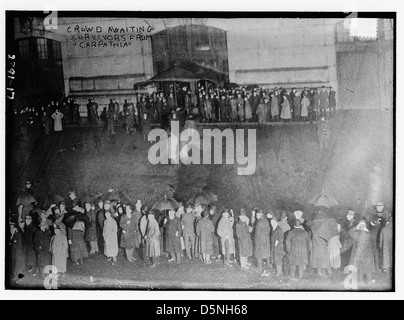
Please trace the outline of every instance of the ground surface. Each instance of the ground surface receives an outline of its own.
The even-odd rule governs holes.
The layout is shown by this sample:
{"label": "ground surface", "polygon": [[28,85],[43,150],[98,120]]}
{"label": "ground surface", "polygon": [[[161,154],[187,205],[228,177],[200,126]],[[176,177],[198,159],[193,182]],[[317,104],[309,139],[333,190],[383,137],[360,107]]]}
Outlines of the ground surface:
{"label": "ground surface", "polygon": [[[15,137],[8,151],[9,168],[8,173],[8,198],[11,202],[25,178],[33,180],[35,189],[43,196],[48,192],[66,196],[69,188],[75,188],[79,196],[88,193],[104,192],[113,187],[126,193],[132,200],[141,199],[150,206],[166,192],[168,184],[176,187],[176,199],[185,201],[197,190],[207,184],[219,198],[218,206],[237,209],[243,207],[249,211],[255,207],[277,211],[283,210],[290,214],[297,209],[303,209],[306,218],[310,218],[311,208],[307,203],[310,198],[321,191],[333,194],[340,204],[337,211],[341,216],[350,206],[358,211],[363,210],[364,201],[369,195],[370,174],[375,164],[379,163],[382,169],[380,195],[390,209],[393,202],[393,136],[392,115],[383,111],[362,113],[349,112],[340,114],[332,123],[332,135],[330,149],[323,153],[319,148],[315,124],[282,124],[270,125],[257,132],[257,169],[253,176],[237,176],[235,165],[151,165],[146,157],[151,144],[142,140],[139,134],[125,135],[123,128],[118,128],[116,135],[111,135],[102,127],[83,126],[66,128],[61,135],[55,135],[22,141]],[[330,279],[314,283],[310,277],[302,283],[278,283],[274,279],[245,274],[236,268],[231,270],[214,265],[208,266],[195,262],[186,262],[178,267],[163,263],[153,271],[141,264],[129,265],[122,259],[113,269],[102,256],[97,256],[81,267],[71,267],[65,285],[79,286],[81,280],[85,286],[116,285],[115,278],[125,284],[133,281],[133,287],[155,287],[218,288],[277,289],[330,288]],[[341,288],[343,274],[341,274],[332,287]],[[91,283],[87,281],[91,275],[100,282]]]}

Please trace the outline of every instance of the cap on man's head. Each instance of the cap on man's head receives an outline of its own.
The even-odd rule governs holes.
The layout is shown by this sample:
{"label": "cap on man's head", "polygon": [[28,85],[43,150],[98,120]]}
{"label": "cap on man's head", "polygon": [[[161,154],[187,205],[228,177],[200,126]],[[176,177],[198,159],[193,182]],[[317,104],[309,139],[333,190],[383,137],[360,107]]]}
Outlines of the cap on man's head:
{"label": "cap on man's head", "polygon": [[384,206],[384,203],[380,201],[380,202],[377,203],[377,206]]}
{"label": "cap on man's head", "polygon": [[352,210],[348,210],[348,211],[347,215],[354,216],[354,211]]}

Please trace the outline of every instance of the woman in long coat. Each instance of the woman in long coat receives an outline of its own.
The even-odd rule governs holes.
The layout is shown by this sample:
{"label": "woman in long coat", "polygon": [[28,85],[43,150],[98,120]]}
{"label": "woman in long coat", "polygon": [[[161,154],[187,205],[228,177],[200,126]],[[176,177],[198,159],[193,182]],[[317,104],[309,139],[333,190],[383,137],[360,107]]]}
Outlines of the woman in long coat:
{"label": "woman in long coat", "polygon": [[223,211],[222,217],[219,221],[217,229],[217,233],[219,236],[221,241],[221,245],[222,253],[224,256],[224,264],[229,265],[230,261],[230,255],[235,253],[235,249],[233,232],[233,224],[229,218],[229,214],[226,210],[224,213]]}
{"label": "woman in long coat", "polygon": [[110,211],[106,209],[105,214],[105,218],[103,230],[103,236],[105,245],[104,246],[104,254],[110,259],[112,258],[113,263],[117,261],[117,256],[119,251],[118,244],[118,227],[116,221],[112,216]]}
{"label": "woman in long coat", "polygon": [[261,274],[263,270],[262,259],[267,259],[267,263],[269,266],[270,262],[270,225],[268,219],[264,217],[263,213],[260,209],[256,214],[257,220],[255,228],[254,241],[255,246],[254,255],[257,260],[258,270]]}
{"label": "woman in long coat", "polygon": [[133,256],[134,248],[135,248],[138,235],[139,232],[138,227],[138,221],[136,221],[133,214],[132,207],[128,205],[125,209],[126,213],[120,217],[120,226],[122,230],[121,237],[120,246],[125,249],[127,259],[129,262],[133,262],[136,260]]}
{"label": "woman in long coat", "polygon": [[56,110],[52,115],[51,117],[54,119],[54,131],[57,132],[62,131],[62,119],[64,115],[57,109]]}
{"label": "woman in long coat", "polygon": [[295,277],[296,272],[296,268],[297,268],[299,279],[303,278],[305,268],[309,262],[309,253],[311,249],[311,241],[310,236],[308,232],[304,230],[303,226],[301,226],[301,221],[296,219],[295,222],[295,227],[287,235],[285,243],[288,256],[288,261],[292,277]]}
{"label": "woman in long coat", "polygon": [[160,230],[159,225],[157,221],[153,212],[149,212],[148,217],[148,222],[146,230],[146,253],[150,260],[152,264],[151,267],[155,267],[157,262],[157,260],[160,255]]}
{"label": "woman in long coat", "polygon": [[245,120],[248,121],[246,122],[251,121],[252,117],[252,111],[250,103],[248,98],[246,96],[244,100],[245,114]]}
{"label": "woman in long coat", "polygon": [[74,224],[72,229],[69,229],[68,237],[70,245],[70,254],[72,259],[74,263],[79,264],[83,263],[84,258],[88,258],[88,252],[86,244],[84,240],[85,232],[85,224],[83,221],[77,220]]}
{"label": "woman in long coat", "polygon": [[66,262],[68,257],[68,243],[65,231],[59,227],[54,228],[55,235],[52,238],[51,242],[52,258],[52,265],[57,268],[57,273],[63,275],[67,270],[66,266]]}
{"label": "woman in long coat", "polygon": [[212,222],[209,218],[209,213],[205,209],[202,213],[203,218],[198,221],[196,225],[196,234],[198,235],[199,239],[200,251],[203,257],[204,263],[207,264],[211,263],[210,257],[213,253],[213,245],[214,227]]}
{"label": "woman in long coat", "polygon": [[301,114],[300,114],[304,121],[308,120],[307,119],[310,106],[310,101],[307,96],[308,95],[304,94],[302,99],[301,102]]}
{"label": "woman in long coat", "polygon": [[271,100],[270,104],[271,108],[270,110],[271,116],[271,120],[274,121],[278,120],[279,118],[279,111],[278,100],[274,93],[271,93]]}
{"label": "woman in long coat", "polygon": [[23,273],[25,268],[25,256],[23,248],[23,238],[15,223],[11,222],[10,225],[10,234],[11,236],[9,240],[10,254],[10,259],[8,260],[10,264],[10,269],[12,277],[12,281],[17,281]]}
{"label": "woman in long coat", "polygon": [[293,98],[293,114],[294,118],[296,121],[299,120],[299,119],[301,115],[301,100],[300,93],[298,92],[296,92]]}
{"label": "woman in long coat", "polygon": [[181,251],[182,251],[180,238],[182,233],[182,227],[181,222],[179,218],[175,216],[175,211],[170,209],[169,214],[169,218],[165,225],[166,231],[165,229],[165,234],[166,248],[167,252],[169,252],[171,257],[169,261],[170,262],[175,260],[178,265],[181,260]]}
{"label": "woman in long coat", "polygon": [[86,228],[85,240],[90,243],[90,255],[94,254],[98,252],[99,252],[98,242],[97,229],[97,215],[95,209],[90,203],[86,203],[85,206],[87,218],[89,222],[89,225],[87,229]]}
{"label": "woman in long coat", "polygon": [[265,124],[267,120],[268,110],[267,98],[264,98],[264,100],[261,100],[258,106],[256,112],[257,117],[258,115],[258,123],[261,127]]}
{"label": "woman in long coat", "polygon": [[284,233],[282,229],[278,224],[278,222],[274,219],[272,219],[271,222],[272,229],[271,238],[271,256],[272,262],[274,265],[276,269],[276,276],[281,276],[283,273],[283,260],[285,255],[284,246]]}
{"label": "woman in long coat", "polygon": [[281,113],[280,118],[284,120],[290,120],[291,118],[291,110],[290,103],[286,94],[284,94],[283,97],[283,99]]}
{"label": "woman in long coat", "polygon": [[35,272],[36,266],[36,256],[34,248],[34,235],[37,229],[37,228],[32,222],[32,217],[31,215],[27,215],[25,219],[24,234],[24,247],[26,258],[26,265],[28,269],[28,272]]}
{"label": "woman in long coat", "polygon": [[382,253],[382,267],[387,271],[392,268],[392,251],[393,233],[392,235],[393,230],[392,226],[391,219],[386,220],[386,226],[381,230],[380,234],[380,238],[379,240],[380,246],[379,246]]}
{"label": "woman in long coat", "polygon": [[235,227],[238,247],[240,260],[241,270],[248,270],[247,261],[248,257],[252,256],[252,242],[250,232],[250,227],[248,226],[249,220],[247,216],[244,214],[240,216]]}

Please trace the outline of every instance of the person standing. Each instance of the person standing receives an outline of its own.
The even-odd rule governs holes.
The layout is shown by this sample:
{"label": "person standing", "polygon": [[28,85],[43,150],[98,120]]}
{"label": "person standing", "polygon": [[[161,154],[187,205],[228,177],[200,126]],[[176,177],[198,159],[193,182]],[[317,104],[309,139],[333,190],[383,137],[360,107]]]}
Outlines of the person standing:
{"label": "person standing", "polygon": [[263,97],[265,98],[261,100],[256,109],[256,113],[258,120],[258,126],[262,128],[266,122],[268,113],[268,102],[267,97]]}
{"label": "person standing", "polygon": [[341,255],[340,251],[342,247],[340,240],[340,236],[339,234],[341,230],[341,225],[337,224],[338,234],[332,237],[328,242],[328,249],[330,261],[330,265],[332,269],[338,270],[341,266]]}
{"label": "person standing", "polygon": [[56,225],[54,229],[54,235],[51,240],[52,261],[52,265],[56,267],[57,274],[63,277],[67,269],[66,265],[68,256],[69,256],[68,251],[68,242],[65,230]]}
{"label": "person standing", "polygon": [[279,110],[278,97],[273,93],[275,92],[271,92],[270,97],[271,95],[271,121],[278,121],[279,119]]}
{"label": "person standing", "polygon": [[9,241],[10,253],[10,262],[11,280],[16,281],[22,278],[25,275],[23,275],[25,267],[25,255],[23,249],[23,238],[20,231],[18,230],[17,226],[14,222],[10,222],[10,237]]}
{"label": "person standing", "polygon": [[245,120],[246,122],[250,122],[251,121],[253,116],[252,111],[251,105],[248,97],[247,95],[244,99]]}
{"label": "person standing", "polygon": [[146,252],[152,264],[151,267],[155,267],[158,262],[158,258],[160,255],[160,230],[159,225],[155,217],[154,212],[150,211],[147,216],[148,220],[146,231]]}
{"label": "person standing", "polygon": [[336,94],[335,89],[334,91],[332,87],[330,87],[329,96],[329,101],[330,115],[331,117],[335,117],[336,113]]}
{"label": "person standing", "polygon": [[52,115],[51,117],[54,119],[54,131],[57,132],[61,132],[62,130],[62,121],[63,115],[57,108],[56,110]]}
{"label": "person standing", "polygon": [[275,267],[276,271],[276,276],[278,277],[282,276],[283,272],[283,260],[285,255],[284,246],[284,233],[282,229],[279,225],[277,220],[275,219],[271,219],[272,232],[271,233],[271,254],[272,262]]}
{"label": "person standing", "polygon": [[244,101],[240,93],[237,93],[237,97],[236,101],[237,105],[237,111],[238,119],[240,122],[244,122]]}
{"label": "person standing", "polygon": [[68,236],[68,242],[70,245],[70,255],[72,260],[76,265],[83,264],[84,258],[88,258],[88,253],[86,244],[84,240],[85,232],[86,230],[84,221],[76,220],[74,224],[72,229],[69,229]]}
{"label": "person standing", "polygon": [[117,113],[116,106],[116,105],[111,98],[108,107],[107,115],[108,123],[108,131],[109,131],[113,134],[115,134],[115,122]]}
{"label": "person standing", "polygon": [[37,228],[33,223],[33,219],[31,215],[27,215],[25,218],[24,233],[24,248],[25,252],[26,264],[28,272],[36,272],[36,256],[34,248],[34,235],[37,230]]}
{"label": "person standing", "polygon": [[234,243],[233,228],[233,224],[230,219],[229,212],[225,210],[222,215],[222,217],[219,221],[217,229],[217,233],[219,236],[221,241],[221,245],[222,253],[224,257],[224,265],[231,266],[230,256],[235,253],[234,250],[235,248]]}
{"label": "person standing", "polygon": [[382,267],[387,273],[391,273],[391,270],[393,265],[392,261],[393,251],[392,252],[393,246],[393,235],[392,218],[391,216],[386,219],[386,223],[385,227],[381,229],[380,236],[379,247],[382,253]]}
{"label": "person standing", "polygon": [[37,269],[41,274],[44,278],[44,271],[45,267],[51,264],[51,256],[50,247],[51,237],[51,233],[46,222],[41,222],[40,227],[34,234],[34,246],[37,256]]}
{"label": "person standing", "polygon": [[182,220],[181,218],[183,232],[184,242],[185,247],[186,255],[188,259],[192,259],[194,256],[196,242],[195,244],[195,218],[193,214],[192,213],[192,206],[188,205],[185,212],[182,216]]}
{"label": "person standing", "polygon": [[367,227],[365,220],[361,220],[358,224],[355,230],[352,234],[352,251],[350,259],[349,264],[356,267],[358,278],[358,283],[361,287],[366,284],[369,285],[372,278],[372,273],[376,271],[372,247],[372,241],[371,236]]}
{"label": "person standing", "polygon": [[270,258],[271,254],[270,253],[270,225],[268,220],[263,213],[261,209],[256,212],[256,223],[254,233],[254,244],[255,246],[254,255],[257,260],[258,272],[262,275],[263,269],[262,259],[266,259],[268,267],[271,261]]}
{"label": "person standing", "polygon": [[327,110],[329,110],[329,95],[324,85],[322,88],[319,94],[319,102],[320,116],[325,118],[328,119],[327,114]]}
{"label": "person standing", "polygon": [[311,250],[311,241],[309,233],[305,231],[302,225],[300,220],[296,219],[294,223],[294,227],[287,235],[285,243],[290,269],[291,276],[294,278],[296,275],[296,268],[298,273],[298,278],[302,279],[304,275],[304,271],[309,262],[309,254]]}
{"label": "person standing", "polygon": [[133,255],[136,244],[139,231],[137,222],[133,214],[133,208],[130,204],[125,207],[125,214],[121,216],[120,221],[120,226],[122,231],[121,235],[121,239],[120,246],[125,249],[126,257],[128,262],[135,262],[136,260]]}
{"label": "person standing", "polygon": [[300,120],[301,112],[301,102],[302,98],[299,91],[296,91],[293,95],[293,100],[290,101],[293,101],[293,115],[294,121],[298,121]]}
{"label": "person standing", "polygon": [[309,114],[310,103],[309,99],[305,93],[301,101],[301,111],[300,116],[301,116],[303,121],[307,121]]}
{"label": "person standing", "polygon": [[118,227],[116,221],[113,217],[110,210],[105,210],[105,219],[103,229],[103,236],[105,245],[104,246],[104,254],[108,257],[108,261],[112,259],[113,265],[117,260],[117,256],[119,251],[118,244]]}
{"label": "person standing", "polygon": [[150,132],[151,128],[151,122],[147,113],[143,113],[143,115],[141,119],[141,127],[143,139],[144,141],[148,141],[148,136]]}
{"label": "person standing", "polygon": [[143,258],[143,254],[142,256],[140,249],[141,249],[142,238],[140,230],[140,220],[142,216],[142,204],[141,200],[137,200],[134,208],[131,207],[132,211],[132,215],[136,229],[135,248],[140,258]]}
{"label": "person standing", "polygon": [[93,205],[87,202],[86,201],[85,206],[86,214],[89,225],[87,229],[86,228],[86,233],[85,235],[86,241],[90,243],[90,255],[94,254],[98,252],[99,252],[98,242],[97,227],[97,214]]}
{"label": "person standing", "polygon": [[202,213],[202,219],[199,219],[196,225],[196,233],[200,239],[199,244],[201,253],[205,264],[210,264],[211,262],[210,258],[213,253],[213,239],[214,227],[212,222],[209,218],[209,213],[206,209]]}
{"label": "person standing", "polygon": [[319,209],[315,215],[313,220],[309,225],[312,232],[312,236],[313,252],[311,262],[311,266],[317,269],[318,274],[321,276],[326,276],[324,270],[328,270],[327,271],[330,276],[332,273],[328,250],[328,241],[333,237],[338,234],[337,224],[334,218],[329,217],[327,213],[320,209]]}
{"label": "person standing", "polygon": [[288,99],[288,97],[286,93],[283,94],[283,99],[281,113],[280,118],[284,120],[282,121],[290,121],[291,119],[291,110],[290,103]]}
{"label": "person standing", "polygon": [[321,117],[321,120],[319,124],[318,125],[318,132],[320,147],[321,150],[327,150],[329,147],[330,134],[331,134],[330,124],[328,120],[325,119],[325,117]]}
{"label": "person standing", "polygon": [[245,215],[245,211],[241,212],[240,211],[240,215],[235,227],[237,241],[239,253],[240,263],[241,269],[244,271],[248,270],[248,264],[247,266],[248,259],[252,254],[252,242],[250,233],[252,229],[249,225],[249,218]]}
{"label": "person standing", "polygon": [[180,219],[176,217],[176,213],[174,210],[170,210],[168,219],[165,224],[165,239],[167,252],[170,254],[170,258],[167,262],[175,261],[178,265],[181,261],[181,244],[180,237],[181,239],[182,228]]}

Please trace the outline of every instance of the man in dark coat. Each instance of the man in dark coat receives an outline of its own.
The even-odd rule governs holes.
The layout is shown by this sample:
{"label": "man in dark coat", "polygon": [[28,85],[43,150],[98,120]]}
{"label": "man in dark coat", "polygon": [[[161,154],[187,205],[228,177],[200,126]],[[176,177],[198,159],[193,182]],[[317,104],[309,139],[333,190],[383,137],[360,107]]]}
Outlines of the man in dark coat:
{"label": "man in dark coat", "polygon": [[278,277],[282,275],[283,273],[283,260],[285,255],[284,246],[284,234],[283,229],[279,226],[277,221],[273,218],[271,221],[272,230],[271,235],[271,253],[272,262],[276,269],[276,276]]}
{"label": "man in dark coat", "polygon": [[23,238],[21,233],[18,229],[16,224],[14,222],[10,222],[10,237],[9,241],[10,253],[10,272],[12,281],[16,281],[24,276],[23,274],[25,267],[25,255],[23,249]]}
{"label": "man in dark coat", "polygon": [[287,253],[288,262],[290,267],[291,276],[295,278],[297,268],[299,278],[302,279],[304,275],[304,271],[309,262],[309,253],[311,250],[311,241],[309,233],[305,231],[301,224],[300,220],[296,219],[294,228],[288,234],[285,242]]}
{"label": "man in dark coat", "polygon": [[258,270],[260,274],[263,272],[263,268],[262,259],[267,259],[267,264],[269,267],[270,263],[270,225],[268,220],[263,214],[262,210],[258,210],[256,214],[257,219],[255,227],[254,238],[254,244],[255,246],[254,251],[254,255],[257,261]]}
{"label": "man in dark coat", "polygon": [[92,118],[92,104],[93,104],[91,99],[88,99],[88,102],[86,106],[87,108],[87,118],[89,123],[93,123]]}
{"label": "man in dark coat", "polygon": [[[111,98],[108,107],[107,115],[108,123],[108,131],[109,131],[113,134],[115,134],[115,122],[117,119],[119,108],[118,108],[117,110],[117,106],[113,101]],[[119,104],[118,106],[119,107]]]}
{"label": "man in dark coat", "polygon": [[335,116],[336,112],[336,92],[332,89],[334,88],[330,87],[329,96],[329,100],[330,116],[333,117]]}
{"label": "man in dark coat", "polygon": [[193,214],[192,213],[192,209],[191,205],[187,205],[186,211],[182,216],[181,220],[183,228],[183,234],[185,247],[186,255],[188,259],[192,259],[195,249],[195,218]]}
{"label": "man in dark coat", "polygon": [[138,220],[136,220],[133,214],[133,208],[131,204],[125,207],[126,213],[120,217],[120,226],[122,231],[121,238],[120,246],[125,249],[127,259],[130,263],[136,261],[133,255],[134,250],[136,243],[139,231],[138,224]]}
{"label": "man in dark coat", "polygon": [[181,261],[181,243],[180,238],[182,234],[182,228],[181,221],[175,215],[175,211],[170,209],[168,220],[166,221],[165,228],[166,251],[170,253],[170,257],[169,262],[174,261],[174,259],[178,265]]}
{"label": "man in dark coat", "polygon": [[324,118],[328,119],[328,116],[327,116],[329,109],[329,96],[328,92],[325,87],[326,86],[323,86],[319,94],[319,105],[320,113],[321,117],[326,117]]}
{"label": "man in dark coat", "polygon": [[213,241],[214,227],[212,222],[209,218],[209,214],[206,209],[202,213],[203,218],[199,219],[196,223],[196,233],[200,241],[199,244],[201,253],[205,264],[210,264],[211,262],[210,257],[213,253]]}
{"label": "man in dark coat", "polygon": [[244,214],[240,216],[236,224],[235,231],[235,236],[237,240],[237,246],[240,259],[241,270],[247,270],[248,268],[247,264],[247,260],[252,254],[252,242],[250,233],[251,227],[248,226],[249,222],[248,217]]}
{"label": "man in dark coat", "polygon": [[52,235],[46,223],[47,222],[42,222],[39,229],[34,233],[34,246],[37,256],[37,269],[41,274],[44,278],[44,268],[49,265],[51,265],[51,254],[50,249],[51,239]]}
{"label": "man in dark coat", "polygon": [[36,272],[36,256],[34,248],[34,235],[37,229],[37,227],[33,224],[33,220],[31,215],[27,215],[25,218],[24,233],[24,246],[26,261],[26,265],[28,272]]}

